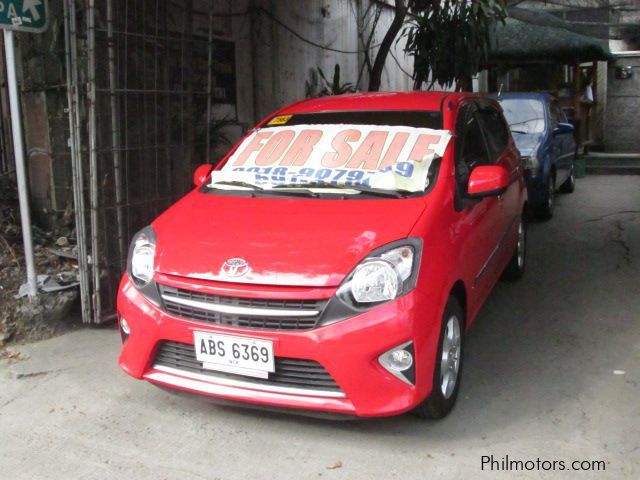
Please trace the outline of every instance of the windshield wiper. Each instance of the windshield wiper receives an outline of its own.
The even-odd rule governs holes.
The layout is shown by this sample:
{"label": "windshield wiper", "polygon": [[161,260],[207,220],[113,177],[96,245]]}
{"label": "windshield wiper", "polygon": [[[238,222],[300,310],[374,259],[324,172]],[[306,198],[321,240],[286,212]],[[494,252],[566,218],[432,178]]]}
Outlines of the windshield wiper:
{"label": "windshield wiper", "polygon": [[272,194],[276,195],[289,194],[311,196],[316,198],[319,194],[310,190],[313,189],[354,190],[362,194],[390,198],[403,198],[412,193],[412,192],[402,190],[398,191],[388,190],[373,188],[362,185],[356,185],[352,186],[346,185],[334,185],[318,182],[301,184],[296,183],[277,185],[267,189],[251,183],[239,181],[220,181],[206,186],[209,188],[216,188],[216,185],[234,186],[245,188],[265,194]]}
{"label": "windshield wiper", "polygon": [[333,189],[341,188],[340,186],[336,186],[325,183],[319,182],[314,182],[310,183],[293,183],[277,185],[273,186],[272,189],[300,189],[321,188],[335,188]]}
{"label": "windshield wiper", "polygon": [[512,133],[521,134],[528,134],[529,132],[521,130],[516,130],[512,129],[511,131]]}
{"label": "windshield wiper", "polygon": [[[261,194],[272,194],[274,195],[291,194],[302,196],[307,196],[316,197],[319,195],[317,193],[306,190],[294,192],[275,191],[271,188],[267,189],[259,186],[252,183],[240,181],[219,181],[212,184],[205,185],[208,188],[213,188],[215,189],[217,185],[221,185],[246,188],[252,191],[252,196],[255,196],[255,192],[259,192]],[[228,189],[223,189],[219,189],[227,191]]]}
{"label": "windshield wiper", "polygon": [[409,191],[403,190],[387,190],[376,188],[368,187],[361,185],[356,186],[348,187],[358,191],[364,194],[368,194],[374,196],[394,198],[404,198],[413,193]]}
{"label": "windshield wiper", "polygon": [[509,125],[510,128],[517,125],[525,125],[531,122],[541,121],[543,119],[539,118],[537,118],[533,117],[535,118],[530,118],[522,121],[511,123]]}
{"label": "windshield wiper", "polygon": [[274,186],[273,189],[307,189],[315,188],[355,190],[362,193],[383,197],[400,198],[404,197],[413,192],[403,191],[396,191],[372,188],[361,185],[334,185],[317,182],[318,183],[295,184],[287,184]]}
{"label": "windshield wiper", "polygon": [[[319,194],[307,190],[294,192],[275,191],[272,189],[266,189],[257,185],[248,182],[236,181],[220,181],[213,184],[207,186],[210,188],[215,188],[216,185],[223,185],[241,187],[250,189],[253,192],[258,192],[261,194],[271,194],[275,195],[290,194],[305,196],[317,197]],[[256,196],[256,193],[253,193],[252,196]],[[227,190],[226,188],[221,190]]]}
{"label": "windshield wiper", "polygon": [[234,186],[239,187],[248,188],[252,190],[264,190],[263,188],[257,185],[251,183],[239,181],[219,181],[212,184],[208,185],[209,188],[215,188],[216,185],[221,185]]}

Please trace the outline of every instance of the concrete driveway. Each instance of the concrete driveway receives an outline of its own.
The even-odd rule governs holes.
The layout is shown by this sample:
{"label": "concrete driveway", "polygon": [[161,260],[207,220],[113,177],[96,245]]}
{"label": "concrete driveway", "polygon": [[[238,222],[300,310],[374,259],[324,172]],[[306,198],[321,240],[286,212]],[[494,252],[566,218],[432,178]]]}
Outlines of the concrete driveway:
{"label": "concrete driveway", "polygon": [[[551,222],[530,225],[528,271],[520,284],[499,284],[468,336],[464,377],[458,405],[447,419],[439,422],[421,421],[411,416],[352,422],[335,422],[211,405],[200,398],[180,398],[122,374],[116,365],[120,339],[113,329],[85,329],[40,343],[16,347],[26,359],[0,365],[0,470],[2,478],[23,479],[131,478],[135,480],[172,478],[241,479],[328,479],[533,478],[640,478],[640,177],[601,176],[580,180],[575,195],[559,196],[556,216]],[[481,469],[482,456],[492,456],[497,460],[564,461],[568,470],[574,460],[605,461],[605,472],[501,471]]]}

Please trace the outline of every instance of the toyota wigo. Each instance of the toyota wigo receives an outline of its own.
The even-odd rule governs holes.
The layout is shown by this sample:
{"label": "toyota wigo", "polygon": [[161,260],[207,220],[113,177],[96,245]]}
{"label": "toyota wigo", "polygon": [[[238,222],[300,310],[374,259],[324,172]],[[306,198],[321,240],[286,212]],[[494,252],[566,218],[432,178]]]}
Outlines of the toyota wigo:
{"label": "toyota wigo", "polygon": [[124,346],[118,363],[127,374],[164,387],[267,408],[368,417],[414,412],[420,416],[443,417],[453,408],[460,386],[465,334],[499,277],[520,278],[525,268],[525,223],[526,190],[519,155],[497,102],[473,94],[419,92],[362,94],[305,100],[286,107],[265,119],[231,150],[215,169],[205,164],[195,171],[195,189],[134,236],[118,297],[118,317]]}

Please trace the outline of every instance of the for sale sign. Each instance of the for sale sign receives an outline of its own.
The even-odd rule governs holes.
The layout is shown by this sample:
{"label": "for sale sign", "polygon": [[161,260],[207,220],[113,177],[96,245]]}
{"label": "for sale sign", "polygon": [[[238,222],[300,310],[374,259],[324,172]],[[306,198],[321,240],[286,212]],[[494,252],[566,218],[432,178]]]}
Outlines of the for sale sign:
{"label": "for sale sign", "polygon": [[219,182],[240,181],[267,189],[287,186],[322,185],[345,188],[360,187],[413,192],[423,191],[427,188],[429,168],[435,158],[443,156],[451,136],[448,131],[396,126],[359,125],[347,124],[318,124],[271,127],[256,130],[249,135],[231,156],[222,169],[212,173],[212,186]]}
{"label": "for sale sign", "polygon": [[48,19],[47,0],[0,0],[0,28],[29,32],[41,32],[46,30]]}

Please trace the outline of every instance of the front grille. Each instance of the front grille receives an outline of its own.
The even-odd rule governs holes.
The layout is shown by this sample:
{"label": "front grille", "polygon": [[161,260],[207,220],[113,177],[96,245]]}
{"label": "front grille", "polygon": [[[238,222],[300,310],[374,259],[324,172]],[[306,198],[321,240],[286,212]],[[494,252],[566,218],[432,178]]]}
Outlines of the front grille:
{"label": "front grille", "polygon": [[[316,326],[326,304],[328,300],[296,300],[260,299],[214,295],[200,292],[160,285],[160,291],[163,301],[164,308],[168,313],[181,317],[199,321],[214,323],[220,325],[257,329],[298,330],[310,329]],[[186,305],[179,302],[182,301],[194,302],[214,308],[231,308],[238,307],[246,313],[240,314],[214,311],[194,305]],[[288,314],[284,316],[278,316],[276,312],[286,310]],[[311,311],[318,311],[312,316],[302,314]],[[259,308],[259,313],[255,314],[250,311]],[[267,314],[270,310],[274,310],[273,314]]]}
{"label": "front grille", "polygon": [[194,373],[216,377],[222,377],[239,380],[248,381],[255,384],[324,391],[341,392],[339,387],[327,371],[319,363],[312,360],[295,359],[280,357],[275,357],[275,372],[269,374],[267,379],[256,378],[204,369],[201,362],[196,359],[194,345],[170,341],[162,341],[158,347],[154,361],[154,366],[163,366]]}

